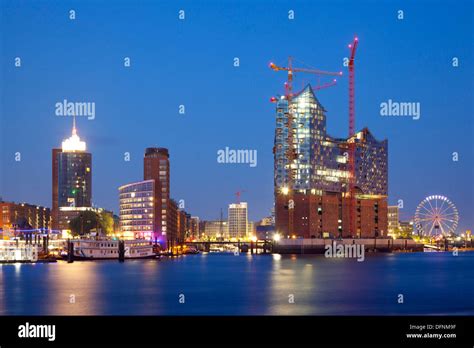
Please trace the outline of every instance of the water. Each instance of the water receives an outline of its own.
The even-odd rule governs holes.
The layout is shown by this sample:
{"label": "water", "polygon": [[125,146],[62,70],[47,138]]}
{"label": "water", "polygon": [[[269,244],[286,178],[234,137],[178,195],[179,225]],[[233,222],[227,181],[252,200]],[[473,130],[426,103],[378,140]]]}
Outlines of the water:
{"label": "water", "polygon": [[[33,264],[0,265],[0,315],[406,315],[474,315],[474,252],[465,252],[456,257],[449,253],[419,253],[366,255],[364,262],[358,262],[354,259],[328,259],[321,256],[295,255],[291,256],[269,255],[220,255],[212,254],[190,255],[172,259],[127,261],[123,264],[115,261]],[[403,304],[397,303],[399,293],[403,295]],[[184,295],[184,303],[179,303],[180,294]],[[294,303],[289,303],[290,295],[294,295]],[[69,302],[74,297],[75,303]]]}

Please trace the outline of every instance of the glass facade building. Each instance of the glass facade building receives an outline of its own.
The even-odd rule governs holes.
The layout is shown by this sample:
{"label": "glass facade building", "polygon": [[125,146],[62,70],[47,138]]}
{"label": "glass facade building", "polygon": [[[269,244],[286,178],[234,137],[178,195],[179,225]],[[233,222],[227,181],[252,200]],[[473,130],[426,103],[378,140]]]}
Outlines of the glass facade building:
{"label": "glass facade building", "polygon": [[91,185],[92,181],[91,168],[91,154],[86,152],[60,152],[58,156],[58,201],[59,207],[90,207],[91,203],[92,189]]}
{"label": "glass facade building", "polygon": [[[284,96],[278,99],[276,105],[276,123],[274,143],[274,183],[276,228],[277,232],[285,236],[297,236],[308,238],[329,236],[338,237],[363,237],[384,236],[387,231],[386,197],[388,193],[388,140],[377,141],[366,128],[347,139],[333,137],[328,134],[326,122],[326,111],[317,98],[311,86],[307,86],[289,100]],[[356,202],[351,202],[348,194],[350,174],[348,161],[351,143],[355,143],[355,180]],[[356,230],[350,232],[351,222]]]}
{"label": "glass facade building", "polygon": [[59,213],[61,208],[79,208],[92,206],[92,154],[86,151],[86,143],[80,140],[74,123],[71,136],[62,142],[62,147],[53,149],[52,154],[52,221],[53,229],[68,229],[68,221]]}
{"label": "glass facade building", "polygon": [[[327,134],[325,109],[317,99],[311,86],[307,85],[301,92],[293,96],[290,102],[283,96],[277,101],[276,114],[276,124],[274,150],[274,174],[275,194],[281,193],[283,187],[301,193],[346,192],[348,188],[348,158],[349,142],[356,142],[356,185],[363,194],[370,195],[387,195],[388,191],[387,177],[388,173],[387,158],[388,144],[387,140],[377,141],[366,128],[359,132],[349,139],[334,138]],[[289,123],[289,115],[290,111],[293,118],[290,130]],[[291,144],[287,143],[291,131]],[[292,155],[289,161],[288,152]],[[289,179],[292,173],[293,180]],[[293,184],[289,187],[291,180]]]}
{"label": "glass facade building", "polygon": [[120,229],[124,236],[131,238],[153,238],[157,227],[155,221],[154,207],[155,193],[155,182],[153,179],[129,184],[119,187],[120,223]]}

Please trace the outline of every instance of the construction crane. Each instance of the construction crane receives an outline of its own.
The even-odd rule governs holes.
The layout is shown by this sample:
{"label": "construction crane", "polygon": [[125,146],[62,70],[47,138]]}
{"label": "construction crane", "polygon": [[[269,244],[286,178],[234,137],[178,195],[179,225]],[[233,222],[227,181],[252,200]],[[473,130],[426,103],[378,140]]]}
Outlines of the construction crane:
{"label": "construction crane", "polygon": [[[355,186],[356,182],[355,171],[355,167],[356,143],[354,138],[349,143],[349,159],[348,163],[349,179],[349,232],[352,237],[356,233],[355,218],[355,208],[356,204],[355,195]],[[358,37],[354,37],[353,42],[347,46],[350,51],[350,55],[348,63],[349,75],[349,138],[353,137],[355,133],[355,86],[354,82],[355,74],[355,56],[358,43]]]}
{"label": "construction crane", "polygon": [[333,72],[325,71],[317,69],[299,68],[293,68],[292,63],[293,58],[289,56],[288,61],[288,67],[284,67],[278,66],[272,62],[270,62],[269,66],[272,70],[277,71],[287,71],[288,76],[287,77],[287,81],[285,84],[286,94],[287,98],[292,96],[292,89],[293,73],[298,72],[309,73],[319,75],[342,76],[342,71],[338,72]]}
{"label": "construction crane", "polygon": [[237,203],[240,204],[240,198],[242,193],[246,191],[244,190],[240,190],[235,193],[235,194],[237,198]]}
{"label": "construction crane", "polygon": [[318,85],[314,87],[312,88],[317,91],[318,90],[319,90],[333,86],[337,84],[337,80],[335,79],[332,80],[334,81],[320,85]]}
{"label": "construction crane", "polygon": [[[334,78],[331,82],[320,85],[318,83],[318,85],[313,87],[313,90],[317,91],[323,89],[330,87],[331,87],[337,84],[337,80],[335,79]],[[274,97],[271,97],[270,100],[270,102],[274,103],[278,101],[278,98]]]}
{"label": "construction crane", "polygon": [[[293,235],[294,210],[290,203],[293,198],[293,189],[292,191],[293,183],[294,169],[292,169],[292,164],[298,155],[295,150],[294,146],[293,131],[293,118],[291,107],[291,100],[293,96],[292,88],[293,76],[294,72],[308,73],[318,75],[341,76],[343,72],[330,72],[317,69],[297,68],[293,67],[292,60],[291,55],[288,59],[288,67],[284,67],[278,66],[272,62],[268,66],[274,71],[287,71],[287,80],[285,83],[285,97],[288,103],[288,112],[287,123],[286,125],[288,129],[287,146],[286,156],[288,163],[288,173],[287,188],[284,188],[282,193],[288,196],[288,211],[289,215],[288,222],[288,234]],[[269,101],[275,102],[277,98],[273,97]],[[330,86],[322,86],[319,89],[325,88]],[[335,82],[333,80],[332,86]]]}

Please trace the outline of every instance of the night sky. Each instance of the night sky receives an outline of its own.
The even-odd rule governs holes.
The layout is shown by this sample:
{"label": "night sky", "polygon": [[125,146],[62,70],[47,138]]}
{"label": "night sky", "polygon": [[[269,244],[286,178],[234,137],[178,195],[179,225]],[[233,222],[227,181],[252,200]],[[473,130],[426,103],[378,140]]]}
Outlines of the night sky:
{"label": "night sky", "polygon": [[[96,102],[95,120],[77,117],[78,132],[93,156],[93,203],[118,213],[118,186],[143,179],[143,154],[146,146],[168,147],[171,161],[171,197],[185,200],[186,210],[202,219],[218,219],[221,207],[226,215],[227,205],[236,200],[235,191],[244,190],[241,200],[249,202],[249,218],[255,221],[269,214],[273,203],[273,146],[275,111],[268,98],[282,93],[286,74],[268,69],[269,61],[285,66],[289,54],[296,58],[293,65],[345,72],[337,85],[317,92],[318,98],[327,110],[327,130],[334,137],[347,137],[348,125],[347,69],[342,64],[348,53],[347,45],[356,33],[360,37],[356,59],[356,129],[368,127],[377,139],[389,139],[389,204],[403,198],[402,220],[412,217],[419,202],[428,195],[441,194],[452,200],[459,210],[461,231],[473,227],[474,100],[473,95],[473,1],[419,1],[410,3],[394,1],[85,1],[1,1],[0,102],[1,149],[0,194],[4,200],[39,204],[51,207],[51,148],[60,146],[62,140],[70,135],[73,118],[55,116],[55,104],[65,99],[75,102]],[[418,121],[408,117],[381,117],[379,104],[388,100],[421,103],[421,116]],[[258,150],[258,163],[255,168],[245,164],[221,164],[217,162],[217,151],[224,148]],[[294,86],[298,89],[306,83],[318,84],[313,75],[296,75]],[[124,57],[131,57],[131,67],[124,67]],[[70,9],[76,10],[76,20],[69,20]],[[288,10],[294,10],[295,20],[288,20]],[[124,161],[124,152],[131,153],[131,162]],[[185,20],[178,19],[180,9],[185,10]],[[15,57],[21,57],[21,67],[15,67]],[[458,58],[459,67],[452,67],[453,56]],[[459,152],[459,161],[452,161],[453,152]],[[240,67],[234,67],[234,57],[240,58]],[[398,20],[398,10],[403,10],[404,20]],[[185,115],[179,113],[179,105],[185,105]],[[15,161],[15,152],[21,152],[21,161]]]}

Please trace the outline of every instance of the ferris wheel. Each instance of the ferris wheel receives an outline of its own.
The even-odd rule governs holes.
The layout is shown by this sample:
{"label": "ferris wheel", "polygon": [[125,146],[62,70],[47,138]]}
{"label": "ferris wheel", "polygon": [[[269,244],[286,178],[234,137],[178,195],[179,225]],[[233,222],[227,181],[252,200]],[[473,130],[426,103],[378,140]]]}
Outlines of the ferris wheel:
{"label": "ferris wheel", "polygon": [[418,206],[416,210],[414,222],[419,234],[423,236],[432,237],[441,235],[446,236],[455,232],[459,221],[459,215],[456,207],[447,197],[440,195],[433,195],[425,198]]}

